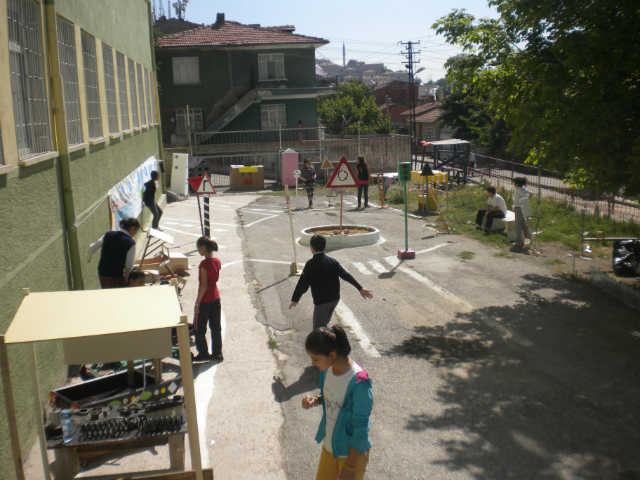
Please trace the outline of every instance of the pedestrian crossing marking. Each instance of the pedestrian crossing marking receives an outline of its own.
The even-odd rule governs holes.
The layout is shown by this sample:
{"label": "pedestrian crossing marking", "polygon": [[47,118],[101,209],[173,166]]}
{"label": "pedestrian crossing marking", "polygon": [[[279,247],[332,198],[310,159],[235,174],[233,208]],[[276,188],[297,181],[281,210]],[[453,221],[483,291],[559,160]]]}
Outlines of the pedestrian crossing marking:
{"label": "pedestrian crossing marking", "polygon": [[359,262],[352,262],[352,263],[354,266],[361,274],[366,275],[372,275],[372,274],[366,267],[363,263]]}
{"label": "pedestrian crossing marking", "polygon": [[388,273],[388,270],[379,262],[375,260],[370,260],[368,263],[379,273]]}

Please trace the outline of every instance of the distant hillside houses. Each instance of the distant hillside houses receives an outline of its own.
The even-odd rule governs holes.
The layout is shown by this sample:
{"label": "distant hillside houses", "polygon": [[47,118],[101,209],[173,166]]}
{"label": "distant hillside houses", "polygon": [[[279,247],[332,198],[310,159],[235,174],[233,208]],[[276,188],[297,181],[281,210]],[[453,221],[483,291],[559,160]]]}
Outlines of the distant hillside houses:
{"label": "distant hillside houses", "polygon": [[316,59],[316,65],[320,67],[329,76],[337,76],[340,83],[346,82],[355,79],[360,79],[366,84],[375,87],[388,83],[394,80],[409,81],[409,74],[405,71],[400,71],[394,72],[385,67],[384,63],[372,63],[358,62],[354,60],[350,60],[346,66],[341,66],[325,59]]}

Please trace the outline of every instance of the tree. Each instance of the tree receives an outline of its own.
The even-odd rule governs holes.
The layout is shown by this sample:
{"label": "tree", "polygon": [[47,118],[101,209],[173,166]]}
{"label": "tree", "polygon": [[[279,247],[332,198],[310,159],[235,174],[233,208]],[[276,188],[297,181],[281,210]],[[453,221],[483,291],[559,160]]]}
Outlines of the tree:
{"label": "tree", "polygon": [[471,92],[479,99],[486,98],[491,113],[503,119],[512,130],[509,149],[517,154],[526,154],[529,162],[558,170],[578,185],[613,191],[624,188],[627,194],[640,194],[640,36],[638,30],[640,15],[636,0],[490,0],[488,5],[496,7],[500,15],[499,20],[477,19],[462,10],[454,10],[432,25],[450,44],[460,46],[470,56],[446,62],[447,78],[456,91]]}
{"label": "tree", "polygon": [[361,122],[360,133],[370,133],[384,130],[386,126],[382,113],[376,104],[372,88],[365,84],[359,78],[339,85],[337,95],[321,97],[318,101],[318,114],[320,121],[326,126],[328,133],[352,133],[357,132],[357,122]]}
{"label": "tree", "polygon": [[445,98],[440,109],[440,116],[438,121],[441,127],[448,126],[453,129],[453,136],[487,148],[491,155],[504,158],[510,156],[507,152],[510,140],[510,132],[502,118],[491,111],[488,100],[484,98],[479,98],[471,91],[458,91]]}

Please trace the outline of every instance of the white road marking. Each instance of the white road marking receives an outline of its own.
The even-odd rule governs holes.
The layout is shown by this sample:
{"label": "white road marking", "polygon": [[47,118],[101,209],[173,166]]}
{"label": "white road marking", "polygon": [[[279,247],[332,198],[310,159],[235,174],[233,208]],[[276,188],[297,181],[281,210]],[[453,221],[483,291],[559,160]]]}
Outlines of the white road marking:
{"label": "white road marking", "polygon": [[[206,440],[208,412],[209,403],[212,397],[215,384],[214,380],[218,364],[199,373],[194,383],[197,416],[199,429],[199,435],[202,464],[203,468],[208,468],[210,465],[209,453]],[[223,342],[226,335],[226,317],[223,309],[221,312],[221,333]]]}
{"label": "white road marking", "polygon": [[463,300],[439,286],[429,279],[408,267],[402,265],[397,257],[390,256],[385,258],[385,261],[398,270],[404,273],[426,286],[433,291],[444,297],[454,304],[458,305],[465,313],[475,313],[480,317],[481,321],[501,334],[505,337],[524,347],[530,347],[534,345],[531,341],[513,332],[509,329],[498,322],[490,318],[482,312],[478,311],[474,312],[474,307],[470,303]]}
{"label": "white road marking", "polygon": [[447,243],[444,243],[442,244],[436,245],[436,246],[421,250],[416,252],[416,254],[420,254],[425,253],[436,250],[440,248],[451,244]]}
{"label": "white road marking", "polygon": [[201,234],[194,234],[189,232],[185,232],[181,230],[175,229],[168,227],[165,226],[161,227],[165,230],[168,230],[187,235],[195,237],[199,237],[198,238],[202,236]]}
{"label": "white road marking", "polygon": [[170,222],[163,222],[164,225],[179,225],[178,223]]}
{"label": "white road marking", "polygon": [[335,312],[340,318],[342,324],[349,327],[355,337],[359,342],[365,353],[372,357],[380,357],[381,355],[371,343],[371,341],[368,336],[364,331],[362,327],[353,313],[341,299],[336,308]]}
{"label": "white road marking", "polygon": [[[289,265],[294,262],[280,261],[273,260],[251,259],[246,258],[243,260],[236,260],[231,262],[225,263],[222,265],[221,269],[224,269],[225,267],[241,263],[245,260],[248,261],[263,263],[271,263],[276,264]],[[298,263],[298,266],[303,266],[304,268],[304,263]]]}
{"label": "white road marking", "polygon": [[263,211],[244,209],[238,209],[238,212],[244,212],[252,214],[266,215],[281,214],[285,212],[269,211]]}
{"label": "white road marking", "polygon": [[367,262],[379,273],[388,273],[388,271],[382,264],[375,260],[371,260]]}
{"label": "white road marking", "polygon": [[359,262],[352,262],[352,263],[357,270],[364,275],[372,275],[372,274],[366,267],[363,263]]}
{"label": "white road marking", "polygon": [[271,215],[273,216],[266,217],[251,223],[245,226],[247,228],[252,226],[263,221],[268,220],[274,218],[275,218],[279,215]]}
{"label": "white road marking", "polygon": [[[164,219],[175,220],[182,222],[190,222],[198,224],[200,223],[199,220],[195,220],[183,219],[168,217],[164,217]],[[170,223],[164,223],[167,224],[172,224]]]}
{"label": "white road marking", "polygon": [[347,201],[345,199],[344,204],[349,205],[355,205],[353,202]]}
{"label": "white road marking", "polygon": [[[182,222],[189,222],[196,223],[197,225],[201,224],[199,220],[192,220],[175,218],[167,217],[163,217],[163,218],[171,220],[178,220]],[[230,227],[234,227],[238,226],[236,224],[232,224],[220,223],[210,222],[210,225],[226,226]]]}
{"label": "white road marking", "polygon": [[280,210],[266,209],[258,207],[248,207],[246,208],[241,208],[241,209],[246,211],[261,212],[272,213],[281,214],[286,212],[284,210]]}
{"label": "white road marking", "polygon": [[227,232],[227,230],[223,229],[211,229],[211,231],[218,232]]}
{"label": "white road marking", "polygon": [[240,205],[244,206],[248,205],[246,203],[234,202],[225,200],[215,199],[214,201],[218,203],[228,204],[235,205]]}

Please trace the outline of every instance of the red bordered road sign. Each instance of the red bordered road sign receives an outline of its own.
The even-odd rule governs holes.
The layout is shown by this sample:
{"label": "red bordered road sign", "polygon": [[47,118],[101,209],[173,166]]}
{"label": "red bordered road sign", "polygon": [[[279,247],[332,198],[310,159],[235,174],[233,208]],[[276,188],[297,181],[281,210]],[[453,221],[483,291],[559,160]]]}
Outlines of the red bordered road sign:
{"label": "red bordered road sign", "polygon": [[343,155],[324,188],[352,188],[358,186],[356,179],[345,157]]}
{"label": "red bordered road sign", "polygon": [[195,191],[196,195],[206,195],[217,194],[217,193],[210,180],[210,178],[205,171],[205,175],[201,177],[197,177],[189,178],[188,181],[189,183]]}

